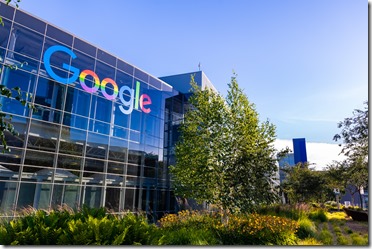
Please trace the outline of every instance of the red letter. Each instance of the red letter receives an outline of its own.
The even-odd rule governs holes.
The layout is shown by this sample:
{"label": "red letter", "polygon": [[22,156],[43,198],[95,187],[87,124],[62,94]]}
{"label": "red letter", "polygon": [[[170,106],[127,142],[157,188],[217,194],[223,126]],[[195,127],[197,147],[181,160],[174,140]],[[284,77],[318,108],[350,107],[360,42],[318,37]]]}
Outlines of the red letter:
{"label": "red letter", "polygon": [[150,108],[144,108],[144,105],[148,105],[152,103],[151,98],[146,94],[142,94],[140,98],[140,106],[143,112],[148,113],[152,112]]}

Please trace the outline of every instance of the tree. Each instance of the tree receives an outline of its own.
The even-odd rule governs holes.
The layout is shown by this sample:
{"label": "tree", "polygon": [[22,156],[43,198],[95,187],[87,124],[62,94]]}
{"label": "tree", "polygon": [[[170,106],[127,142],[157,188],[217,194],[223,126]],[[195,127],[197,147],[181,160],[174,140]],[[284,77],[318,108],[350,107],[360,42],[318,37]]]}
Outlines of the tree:
{"label": "tree", "polygon": [[[9,133],[15,136],[18,136],[18,134],[15,130],[11,122],[13,116],[7,114],[2,111],[2,104],[0,104],[0,138],[1,142],[0,142],[3,147],[3,151],[10,151],[10,149],[7,145],[6,138],[6,133]],[[10,89],[5,86],[0,84],[0,96],[8,98],[13,98],[18,101],[24,106],[27,104],[30,109],[34,107],[26,101],[31,99],[31,94],[25,93],[27,94],[23,95],[21,89],[17,87]],[[13,70],[16,70],[20,67],[28,63],[22,63],[19,65],[15,65],[3,64],[4,67],[7,67]],[[13,0],[17,8],[20,0]],[[6,0],[5,2],[7,5],[13,1],[11,0]],[[0,24],[4,25],[1,16],[0,18]],[[3,63],[4,59],[0,58],[0,62]],[[0,71],[1,73],[1,68]]]}
{"label": "tree", "polygon": [[364,102],[365,106],[364,110],[354,109],[352,117],[345,118],[344,121],[338,123],[338,128],[342,128],[340,134],[335,134],[333,140],[337,141],[341,139],[343,140],[344,147],[341,152],[350,158],[363,157],[368,157],[368,101]]}
{"label": "tree", "polygon": [[308,163],[303,164],[299,163],[294,166],[285,168],[283,170],[287,175],[284,182],[282,187],[284,192],[288,197],[290,203],[295,203],[304,202],[308,203],[313,202],[324,202],[331,194],[331,190],[327,186],[326,182],[326,178],[324,172],[316,171],[309,167]]}
{"label": "tree", "polygon": [[199,203],[204,201],[216,205],[224,210],[234,211],[248,211],[260,204],[269,204],[279,199],[272,180],[273,176],[277,169],[274,153],[273,142],[275,138],[275,127],[267,121],[260,124],[258,116],[253,104],[249,102],[247,97],[239,87],[234,73],[230,85],[226,101],[218,94],[208,89],[202,91],[195,83],[192,77],[191,83],[193,87],[193,95],[189,100],[192,107],[185,115],[184,123],[180,126],[181,140],[176,146],[176,165],[170,167],[173,177],[176,194],[197,200]]}
{"label": "tree", "polygon": [[344,147],[341,152],[348,157],[342,162],[338,163],[336,162],[328,167],[328,170],[331,170],[335,172],[333,179],[338,179],[338,182],[342,185],[344,189],[348,190],[354,200],[354,194],[361,191],[362,187],[368,187],[368,101],[366,101],[364,110],[357,109],[353,111],[353,116],[346,118],[338,124],[338,128],[342,129],[340,133],[335,135],[333,139],[336,141],[342,139]]}

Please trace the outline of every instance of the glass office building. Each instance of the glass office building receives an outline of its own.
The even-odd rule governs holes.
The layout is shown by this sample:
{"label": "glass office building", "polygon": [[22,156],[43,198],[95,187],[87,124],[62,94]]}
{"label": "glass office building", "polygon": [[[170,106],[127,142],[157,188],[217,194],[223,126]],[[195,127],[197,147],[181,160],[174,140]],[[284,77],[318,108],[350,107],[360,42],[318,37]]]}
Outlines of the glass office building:
{"label": "glass office building", "polygon": [[183,117],[187,97],[169,84],[63,30],[18,9],[1,3],[0,14],[3,18],[4,26],[0,26],[1,84],[9,88],[20,87],[25,98],[27,92],[32,94],[31,102],[34,106],[33,111],[12,98],[0,97],[1,111],[12,116],[11,122],[19,133],[18,137],[6,132],[6,140],[12,151],[0,154],[0,212],[3,214],[29,206],[43,209],[54,208],[64,204],[74,208],[84,205],[92,207],[106,207],[115,212],[126,210],[135,212],[139,210],[146,211],[156,216],[165,212],[174,212],[176,203],[172,191],[168,171],[169,164],[172,160],[177,131],[172,131]]}

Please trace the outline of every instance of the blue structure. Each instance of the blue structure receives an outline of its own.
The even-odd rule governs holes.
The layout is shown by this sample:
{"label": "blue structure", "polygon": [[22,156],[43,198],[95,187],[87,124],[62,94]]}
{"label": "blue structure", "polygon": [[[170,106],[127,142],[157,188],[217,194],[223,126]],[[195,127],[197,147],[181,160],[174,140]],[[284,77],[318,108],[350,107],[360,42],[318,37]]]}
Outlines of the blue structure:
{"label": "blue structure", "polygon": [[294,162],[295,164],[300,163],[306,163],[307,161],[306,143],[305,138],[294,138],[293,140],[294,158]]}

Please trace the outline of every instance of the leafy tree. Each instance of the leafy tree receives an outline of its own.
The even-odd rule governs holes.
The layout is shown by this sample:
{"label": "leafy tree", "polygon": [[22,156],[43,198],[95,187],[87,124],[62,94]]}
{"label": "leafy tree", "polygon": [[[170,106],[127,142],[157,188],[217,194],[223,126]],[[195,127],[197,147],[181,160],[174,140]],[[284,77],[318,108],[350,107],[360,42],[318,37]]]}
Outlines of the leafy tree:
{"label": "leafy tree", "polygon": [[351,158],[354,157],[368,157],[368,101],[364,102],[365,106],[364,110],[354,109],[352,117],[345,118],[344,121],[338,123],[338,128],[342,128],[340,134],[335,134],[333,140],[337,141],[341,139],[343,140],[344,148],[342,149],[342,153]]}
{"label": "leafy tree", "polygon": [[257,113],[253,105],[239,87],[234,73],[230,85],[226,101],[218,94],[208,89],[202,90],[196,86],[193,77],[191,83],[193,87],[194,94],[189,100],[192,107],[185,115],[184,123],[180,126],[181,140],[176,146],[176,165],[169,167],[173,176],[176,194],[202,202],[216,205],[222,209],[232,211],[244,211],[251,210],[258,204],[267,204],[276,201],[278,196],[273,186],[272,177],[277,168],[273,155],[275,151],[272,144],[275,138],[275,127],[267,121],[260,124]]}
{"label": "leafy tree", "polygon": [[284,192],[288,197],[290,203],[308,202],[324,202],[331,193],[331,189],[327,188],[326,182],[326,178],[325,173],[320,171],[316,171],[309,167],[307,163],[303,164],[299,163],[292,167],[287,167],[282,170],[287,174],[282,187]]}
{"label": "leafy tree", "polygon": [[332,179],[338,179],[338,183],[340,183],[342,187],[351,193],[353,199],[356,192],[360,192],[362,187],[368,186],[368,101],[366,101],[364,110],[355,109],[352,115],[354,116],[346,118],[338,124],[338,128],[342,129],[340,133],[334,136],[335,141],[342,139],[344,147],[341,152],[342,153],[347,156],[347,159],[340,163],[335,162],[334,164],[329,166],[328,170],[331,170],[335,172],[337,176]]}

